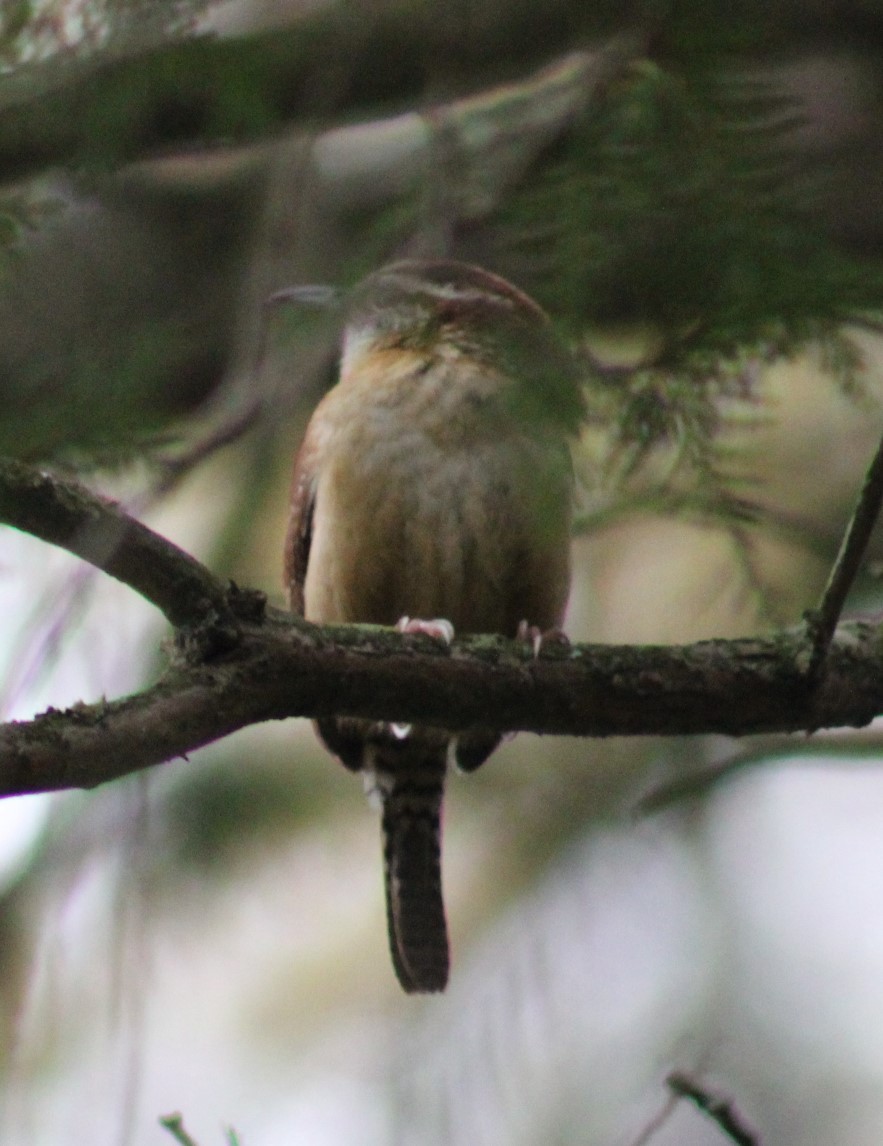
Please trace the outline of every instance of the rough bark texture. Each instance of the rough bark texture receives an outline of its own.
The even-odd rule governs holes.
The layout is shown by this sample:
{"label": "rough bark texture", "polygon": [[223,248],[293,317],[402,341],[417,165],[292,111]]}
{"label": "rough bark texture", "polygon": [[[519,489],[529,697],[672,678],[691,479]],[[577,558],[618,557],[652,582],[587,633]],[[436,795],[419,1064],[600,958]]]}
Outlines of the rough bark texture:
{"label": "rough bark texture", "polygon": [[318,628],[274,610],[261,622],[242,621],[239,645],[204,662],[175,664],[155,686],[133,697],[44,713],[32,721],[0,725],[0,795],[91,786],[179,756],[252,723],[295,716],[349,715],[457,729],[492,719],[500,729],[580,736],[726,734],[735,736],[865,725],[883,710],[883,643],[876,625],[846,622],[838,628],[822,673],[814,684],[806,675],[812,644],[803,630],[781,633],[771,638],[704,642],[682,647],[593,646],[551,647],[535,660],[529,646],[496,638],[472,638],[443,649],[428,638],[363,627]]}

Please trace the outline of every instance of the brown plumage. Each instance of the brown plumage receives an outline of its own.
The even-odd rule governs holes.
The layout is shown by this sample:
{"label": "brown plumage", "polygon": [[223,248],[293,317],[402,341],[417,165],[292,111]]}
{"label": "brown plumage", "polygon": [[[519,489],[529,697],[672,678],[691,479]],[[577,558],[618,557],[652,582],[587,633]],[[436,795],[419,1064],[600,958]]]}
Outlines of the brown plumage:
{"label": "brown plumage", "polygon": [[[514,636],[522,620],[545,630],[560,625],[568,591],[572,475],[566,437],[577,429],[581,411],[580,391],[571,359],[557,341],[544,314],[529,298],[495,275],[459,263],[410,261],[393,264],[368,277],[354,292],[347,312],[339,382],[316,407],[295,464],[291,519],[286,545],[286,576],[292,609],[317,623],[363,622],[393,625],[403,616],[448,619],[459,633],[491,632]],[[448,950],[440,875],[440,814],[450,732],[415,726],[407,734],[384,723],[340,718],[317,722],[321,738],[349,769],[363,771],[382,801],[387,908],[393,964],[406,991],[443,990],[448,977]],[[489,713],[488,728],[467,729],[455,740],[455,759],[468,771],[483,762],[500,740]]]}

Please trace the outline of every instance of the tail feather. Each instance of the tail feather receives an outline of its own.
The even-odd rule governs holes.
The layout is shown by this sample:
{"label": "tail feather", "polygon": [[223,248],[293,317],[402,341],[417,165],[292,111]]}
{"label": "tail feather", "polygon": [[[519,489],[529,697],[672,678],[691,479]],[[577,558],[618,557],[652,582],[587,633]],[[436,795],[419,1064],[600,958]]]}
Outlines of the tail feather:
{"label": "tail feather", "polygon": [[386,770],[386,781],[379,784],[383,797],[382,821],[387,918],[392,959],[396,975],[407,992],[437,992],[445,989],[449,971],[449,950],[441,880],[441,811],[446,760],[444,752],[421,753],[418,746],[403,744],[389,747],[395,751],[378,752],[378,757],[394,756],[394,760],[375,758],[374,764],[379,778]]}

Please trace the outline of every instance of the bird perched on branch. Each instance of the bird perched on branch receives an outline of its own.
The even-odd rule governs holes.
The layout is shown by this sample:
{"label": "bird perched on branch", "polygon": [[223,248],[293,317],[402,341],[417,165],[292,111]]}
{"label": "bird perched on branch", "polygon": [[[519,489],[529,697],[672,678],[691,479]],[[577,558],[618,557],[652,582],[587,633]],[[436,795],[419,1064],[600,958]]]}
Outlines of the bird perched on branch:
{"label": "bird perched on branch", "polygon": [[[393,262],[362,281],[346,301],[339,380],[315,409],[296,460],[285,562],[291,608],[315,623],[378,622],[451,640],[452,628],[465,633],[534,634],[560,626],[569,590],[572,472],[567,438],[578,429],[583,406],[575,365],[539,306],[508,282],[477,267],[447,260]],[[449,954],[441,885],[440,822],[443,787],[449,754],[463,770],[474,770],[491,753],[501,738],[490,712],[486,727],[464,729],[456,736],[445,729],[332,717],[316,722],[319,736],[349,769],[361,771],[381,802],[389,937],[395,971],[406,992],[440,992],[448,982]]]}

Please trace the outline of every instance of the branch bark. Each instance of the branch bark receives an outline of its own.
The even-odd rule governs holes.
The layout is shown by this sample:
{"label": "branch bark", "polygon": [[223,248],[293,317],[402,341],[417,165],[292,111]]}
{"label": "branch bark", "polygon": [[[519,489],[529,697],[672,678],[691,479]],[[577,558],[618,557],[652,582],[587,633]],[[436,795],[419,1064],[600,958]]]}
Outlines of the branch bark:
{"label": "branch bark", "polygon": [[804,627],[765,638],[703,642],[687,646],[548,646],[535,658],[530,645],[485,635],[457,641],[449,648],[427,638],[369,626],[318,627],[278,610],[265,610],[263,594],[225,585],[193,558],[83,487],[14,462],[0,462],[0,520],[64,547],[126,583],[160,608],[177,628],[171,667],[154,686],[128,698],[45,713],[33,720],[0,725],[0,796],[90,786],[175,758],[248,725],[272,719],[349,715],[384,721],[427,723],[455,731],[477,724],[506,730],[581,736],[727,734],[736,736],[865,725],[883,711],[883,634],[876,624],[856,622],[839,626],[827,650],[824,675],[809,674],[813,634]]}
{"label": "branch bark", "polygon": [[611,19],[577,0],[554,0],[538,6],[533,0],[507,0],[470,10],[469,26],[436,0],[396,0],[384,5],[362,6],[358,12],[345,3],[320,8],[291,26],[236,39],[199,38],[168,44],[124,59],[89,57],[58,82],[58,66],[45,68],[47,79],[39,86],[34,73],[7,81],[0,93],[0,182],[21,178],[50,166],[130,161],[181,146],[255,142],[292,125],[336,117],[366,115],[383,105],[414,103],[433,87],[452,92],[472,90],[506,74],[544,63]]}
{"label": "branch bark", "polygon": [[826,654],[850,590],[862,564],[883,503],[883,441],[882,439],[868,469],[855,508],[827,583],[818,609],[807,618],[813,644],[808,673],[813,676],[822,670]]}
{"label": "branch bark", "polygon": [[16,461],[0,459],[0,521],[65,549],[133,588],[160,609],[175,628],[214,626],[216,637],[223,642],[222,630],[227,629],[226,643],[236,642],[236,622],[226,586],[198,561],[124,512],[118,505],[95,495],[78,483],[63,480]]}
{"label": "branch bark", "polygon": [[42,714],[34,720],[0,725],[0,796],[94,785],[179,756],[252,723],[298,716],[352,715],[387,721],[426,723],[455,730],[489,722],[501,729],[582,736],[725,734],[737,736],[867,724],[883,710],[883,641],[877,627],[864,623],[842,624],[829,648],[826,676],[814,686],[797,666],[807,658],[807,638],[803,628],[769,638],[703,642],[688,646],[656,647],[586,645],[545,649],[537,660],[527,645],[491,637],[470,638],[443,648],[429,638],[362,626],[320,628],[272,609],[261,621],[241,621],[237,647],[195,664],[182,656],[154,686],[133,697]]}
{"label": "branch bark", "polygon": [[673,1094],[690,1100],[717,1125],[723,1134],[738,1146],[759,1146],[759,1138],[747,1128],[731,1100],[719,1097],[682,1072],[674,1072],[665,1080]]}

